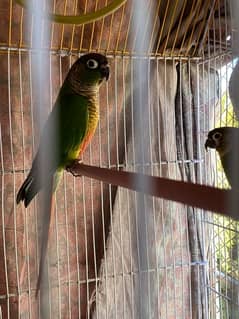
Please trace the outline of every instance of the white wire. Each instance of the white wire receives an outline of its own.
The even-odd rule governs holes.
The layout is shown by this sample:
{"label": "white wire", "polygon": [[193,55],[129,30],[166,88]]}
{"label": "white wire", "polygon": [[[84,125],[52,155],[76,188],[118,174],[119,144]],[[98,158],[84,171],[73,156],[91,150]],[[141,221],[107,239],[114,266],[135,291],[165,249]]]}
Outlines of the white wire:
{"label": "white wire", "polygon": [[7,259],[7,248],[6,244],[5,225],[5,213],[4,215],[5,209],[5,204],[4,206],[5,198],[5,193],[4,189],[5,181],[5,173],[3,153],[3,149],[2,132],[2,127],[0,122],[0,153],[2,174],[1,179],[2,186],[1,197],[1,205],[2,211],[1,215],[2,219],[2,240],[3,244],[4,264],[5,272],[6,290],[6,294],[5,298],[7,299],[7,318],[10,319],[10,300],[9,285],[9,281]]}
{"label": "white wire", "polygon": [[[57,291],[58,295],[58,299],[57,297],[58,303],[58,307],[59,319],[61,319],[61,290],[60,275],[59,262],[60,258],[59,247],[59,242],[58,223],[58,211],[57,198],[56,194],[52,195],[54,196],[53,201],[54,199],[54,207],[55,211],[53,215],[54,216],[55,226],[55,240],[56,246],[57,266],[57,273],[58,289]],[[50,105],[52,106],[54,105],[53,96],[53,89],[52,85],[53,81],[52,70],[52,63],[53,63],[52,59],[52,55],[50,53],[50,66],[49,70],[50,84]],[[60,82],[61,80],[61,75],[62,77],[60,64],[59,62],[59,66],[60,74],[59,72]],[[60,63],[60,59],[59,57],[59,61]],[[52,238],[53,240],[53,236],[52,234]],[[53,234],[53,229],[52,232]]]}
{"label": "white wire", "polygon": [[[203,97],[201,99],[200,92],[201,92],[200,87],[200,69],[198,64],[196,64],[197,85],[196,86],[197,90],[197,94],[196,99],[197,99],[196,106],[196,113],[195,115],[197,123],[197,127],[196,127],[198,134],[197,133],[198,141],[197,147],[198,151],[198,158],[202,158],[201,146],[203,145],[203,141],[201,141],[201,120],[205,119],[205,115],[202,119],[200,116],[202,107],[202,103]],[[200,240],[200,244],[202,251],[202,259],[206,261],[206,249],[205,244],[207,243],[206,238],[206,230],[202,221],[205,214],[206,213],[202,210],[198,210],[199,215],[198,222],[200,217],[200,222],[201,230],[200,235],[201,235],[199,239]],[[208,301],[207,284],[207,273],[208,271],[206,267],[202,266],[203,277],[202,279],[204,291],[203,296],[204,296],[205,308],[205,312],[206,319],[208,318],[209,314],[207,310],[209,309]],[[204,181],[203,174],[203,170],[202,163],[200,163],[196,166],[198,173],[197,180],[201,185]]]}
{"label": "white wire", "polygon": [[[77,278],[77,286],[78,312],[78,319],[82,318],[81,317],[81,300],[80,281],[80,268],[79,249],[78,249],[80,245],[79,246],[78,229],[78,225],[77,210],[76,191],[76,180],[77,179],[73,178],[73,192],[74,210],[74,219],[75,237],[76,247],[75,251],[76,257]],[[72,65],[72,59],[71,55],[69,59],[70,63],[70,68]]]}
{"label": "white wire", "polygon": [[[116,271],[116,267],[115,238],[115,231],[113,226],[111,227],[112,245],[112,252],[113,264],[114,284],[114,296],[115,314],[115,318],[117,319],[118,317],[117,312],[118,306],[117,301],[117,292]],[[108,163],[109,167],[111,165],[110,140],[110,125],[109,121],[110,117],[109,94],[109,86],[107,81],[106,88],[106,106],[107,126],[107,145]],[[112,193],[112,189],[111,185],[109,185],[109,189],[110,209],[110,215],[111,225],[113,225],[112,220],[113,222],[113,212]]]}
{"label": "white wire", "polygon": [[[68,185],[66,177],[66,176],[65,172],[63,175],[64,195],[64,211],[65,215],[66,233],[66,253],[67,265],[67,269],[68,297],[68,306],[69,310],[68,313],[69,319],[71,319],[72,315],[71,314],[71,285],[70,280],[71,276],[70,259],[69,238],[69,229],[68,214],[68,210],[67,191]],[[62,75],[62,60],[60,57],[60,67],[61,75],[60,73],[61,83],[63,82]]]}
{"label": "white wire", "polygon": [[[133,233],[136,240],[137,258],[138,259],[134,261],[135,263],[135,267],[139,266],[138,267],[137,275],[135,277],[135,287],[138,283],[139,287],[135,294],[135,297],[141,298],[140,297],[140,292],[142,291],[141,284],[141,280],[140,276],[141,276],[139,265],[140,265],[139,250],[139,237],[137,225],[138,225],[137,210],[137,195],[134,191],[133,193],[133,200],[135,209],[134,210],[135,226],[136,226]],[[134,122],[135,124],[134,115],[135,102],[134,95],[134,88],[135,90],[134,81],[134,73],[135,71],[133,59],[131,59],[131,87],[132,85],[131,92],[131,113],[132,141],[132,167],[135,171],[136,154],[135,139]],[[137,306],[135,313],[137,318],[137,314],[140,315],[139,310],[140,312],[138,301],[139,303],[139,298],[137,301],[136,298],[135,299],[135,305],[133,306]]]}
{"label": "white wire", "polygon": [[[34,134],[36,131],[34,123],[35,123],[34,118],[33,96],[33,87],[32,83],[33,79],[32,64],[32,55],[33,54],[29,53],[29,77],[30,97],[30,106],[31,120],[32,140],[32,154],[36,153],[35,152],[35,134]],[[34,218],[36,222],[35,224],[36,242],[36,274],[38,274],[39,256],[39,251],[38,246],[39,248],[39,242],[38,237],[39,239],[38,228],[38,220],[37,209],[36,200],[34,200],[34,209],[33,207],[34,214]],[[38,314],[40,318],[40,303],[38,303]]]}
{"label": "white wire", "polygon": [[[132,198],[132,193],[127,190],[125,190],[126,195],[127,209],[126,207],[127,213],[128,232],[129,240],[129,248],[128,246],[130,256],[129,259],[129,269],[130,275],[128,280],[130,281],[130,293],[129,293],[131,297],[130,300],[130,304],[134,305],[134,289],[133,266],[132,246],[133,236],[131,226],[133,221],[131,221],[132,217],[131,218],[130,203],[130,198]],[[123,101],[123,133],[124,137],[123,146],[125,157],[124,155],[125,167],[127,171],[130,167],[128,162],[127,147],[127,134],[126,127],[127,129],[126,114],[126,87],[125,82],[126,84],[125,64],[127,61],[128,65],[131,61],[127,58],[126,60],[123,56],[122,61],[122,75],[123,79],[122,79]],[[130,74],[130,79],[131,79],[130,83],[130,88],[131,94],[133,91],[133,87],[132,76],[130,67],[128,67],[128,70]],[[134,308],[132,305],[131,310],[131,318],[135,318]],[[127,276],[126,279],[127,281]]]}
{"label": "white wire", "polygon": [[[92,234],[92,238],[93,254],[94,272],[94,278],[97,278],[97,265],[96,246],[96,238],[95,229],[94,210],[94,198],[93,181],[94,180],[90,179],[90,189],[91,207],[91,216]],[[93,291],[90,298],[92,299],[94,297],[94,293],[96,297],[98,293],[98,284],[99,283],[95,282],[95,292]],[[93,165],[92,152],[92,145],[90,142],[89,149],[90,161],[90,165]],[[96,309],[96,318],[98,319],[98,309]]]}
{"label": "white wire", "polygon": [[89,286],[89,279],[88,275],[89,271],[88,258],[88,246],[87,225],[86,214],[85,195],[85,179],[83,175],[82,178],[82,186],[83,204],[83,212],[84,226],[84,230],[85,248],[85,252],[86,270],[86,287],[87,305],[87,317],[88,319],[90,318],[90,314],[89,303],[88,303],[90,299]]}
{"label": "white wire", "polygon": [[[147,138],[149,142],[148,147],[146,150],[147,152],[145,155],[146,157],[148,152],[150,154],[151,149],[152,145],[152,137],[150,134],[150,110],[151,106],[150,101],[150,91],[151,81],[150,64],[150,60],[148,60],[147,63],[147,99],[146,103],[147,113],[147,120],[148,124],[147,131]],[[147,207],[147,201],[150,207],[149,211],[144,210],[145,219],[146,221],[145,225],[146,233],[145,231],[146,237],[146,262],[148,270],[150,267],[149,262],[150,264],[149,257],[149,250],[150,250],[152,254],[152,248],[149,244],[149,233],[150,223],[148,222],[148,218],[152,219],[152,211],[150,203],[151,205],[152,200],[152,198],[151,197],[147,198],[148,197],[144,196],[145,207]],[[152,293],[153,289],[151,286],[150,274],[149,272],[147,277],[148,283],[148,308],[149,318],[152,318],[151,291]],[[146,172],[146,169],[144,165],[143,168],[144,166],[143,172]],[[143,160],[143,165],[145,162],[145,157]],[[149,156],[149,160],[151,163],[151,159]]]}
{"label": "white wire", "polygon": [[[156,262],[155,269],[156,267],[156,274],[152,277],[156,277],[156,281],[152,280],[155,286],[155,282],[156,282],[157,290],[157,311],[154,315],[153,317],[156,317],[155,316],[159,318],[160,315],[159,310],[160,304],[159,299],[160,293],[159,272],[158,266],[159,254],[158,256],[157,234],[156,229],[157,231],[156,214],[156,209],[155,205],[157,200],[153,197],[152,200],[152,209],[153,219],[154,241],[154,246],[155,250]],[[150,162],[153,163],[153,147],[152,136],[156,137],[156,132],[153,119],[154,119],[154,109],[149,108],[149,140]],[[152,98],[151,86],[149,80],[148,82],[149,106],[150,104],[154,102]],[[150,74],[151,66],[150,59],[149,62],[148,66],[149,70],[148,79],[150,79],[151,78]],[[155,174],[153,165],[152,167],[151,165],[150,173],[151,175]],[[157,68],[156,70],[156,75],[157,73]],[[151,312],[151,316],[152,318],[152,313]],[[152,65],[155,66],[155,64]],[[151,303],[150,306],[151,308]]]}
{"label": "white wire", "polygon": [[[119,233],[120,231],[119,237],[120,245],[119,250],[121,253],[121,258],[122,276],[122,280],[123,308],[123,319],[125,319],[125,305],[126,301],[125,290],[125,285],[124,264],[125,266],[124,257],[124,250],[123,235],[122,224],[122,220],[121,215],[122,217],[122,211],[121,207],[122,203],[121,196],[121,188],[118,188],[117,193],[118,191],[118,198],[119,228]],[[118,123],[117,119],[118,107],[118,67],[117,68],[118,63],[118,59],[115,59],[115,66],[114,70],[115,76],[115,92],[114,96],[115,102],[115,131],[116,137],[119,136],[118,129]],[[119,153],[118,142],[118,138],[116,138],[116,163],[118,166],[119,162]]]}
{"label": "white wire", "polygon": [[[166,318],[168,317],[169,299],[168,292],[168,288],[167,290],[169,279],[168,280],[167,264],[167,255],[165,237],[166,239],[166,230],[164,226],[166,224],[166,220],[165,207],[167,207],[166,201],[164,200],[162,200],[162,215],[163,235],[163,248],[164,252],[165,276],[166,298],[165,310]],[[163,67],[164,65],[163,71],[163,75],[162,77],[164,86],[166,85],[166,60],[164,60]],[[164,105],[166,105],[166,91],[164,87],[164,90],[164,94],[162,98],[161,108]],[[163,117],[162,122],[162,127],[164,128]],[[162,172],[163,171],[160,171],[160,176]],[[166,152],[166,148],[165,151],[166,155],[167,154]],[[163,133],[164,135],[164,130]]]}
{"label": "white wire", "polygon": [[[182,154],[182,164],[181,166],[182,180],[185,180],[185,167],[184,162],[185,164],[184,151],[184,146],[183,148],[184,143],[183,124],[182,116],[183,112],[182,107],[182,63],[181,59],[178,66],[179,68],[179,76],[178,80],[180,84],[179,88],[179,92],[180,116],[180,122],[181,130],[180,134],[181,140],[182,150],[181,148]],[[184,286],[184,279],[185,281],[184,275],[184,271],[182,267],[182,306],[183,314],[182,312],[183,317],[186,317],[184,303],[185,305],[184,291],[185,287]],[[183,261],[183,255],[184,255],[182,243],[182,232],[180,232],[181,256],[182,263]],[[179,220],[179,225],[180,229],[183,229],[182,221],[182,217],[180,215]],[[187,254],[188,254],[187,258],[189,258],[189,252],[187,249]],[[182,207],[186,208],[185,206]]]}
{"label": "white wire", "polygon": [[[9,125],[10,145],[10,153],[12,165],[13,175],[13,197],[15,200],[16,196],[16,185],[15,170],[14,157],[13,142],[12,123],[11,92],[11,71],[10,56],[10,52],[8,52],[8,59],[7,63],[8,67],[8,105]],[[16,207],[16,203],[14,199],[13,204],[13,214],[14,222],[13,220],[14,234],[15,258],[16,268],[16,272],[17,292],[18,296],[20,296],[21,286],[20,288],[19,273],[18,255],[17,226]],[[20,316],[20,302],[18,305],[18,316]]]}
{"label": "white wire", "polygon": [[[26,253],[25,253],[27,265],[27,272],[28,286],[29,292],[28,296],[29,308],[29,318],[33,317],[32,316],[31,292],[31,288],[30,267],[29,260],[30,252],[29,248],[28,227],[28,212],[26,208],[25,212],[24,231],[26,235],[26,240],[25,238],[26,244]],[[22,143],[23,157],[23,168],[24,172],[26,168],[25,163],[25,138],[24,121],[23,100],[22,78],[22,67],[21,52],[19,52],[19,70],[20,100],[21,120]],[[24,173],[24,178],[25,178],[25,174]]]}
{"label": "white wire", "polygon": [[[105,223],[104,212],[105,214],[104,207],[104,189],[103,184],[104,183],[100,182],[101,206],[101,213],[102,223],[102,227],[103,237],[102,235],[103,241],[103,248],[105,263],[104,271],[105,275],[105,291],[108,292],[108,263],[106,249],[106,236]],[[101,136],[102,138],[101,129],[101,117],[99,117],[98,131],[99,147],[99,159],[100,167],[102,167],[102,143]],[[106,319],[108,319],[108,293],[106,293]],[[98,308],[97,305],[96,303],[96,308]]]}

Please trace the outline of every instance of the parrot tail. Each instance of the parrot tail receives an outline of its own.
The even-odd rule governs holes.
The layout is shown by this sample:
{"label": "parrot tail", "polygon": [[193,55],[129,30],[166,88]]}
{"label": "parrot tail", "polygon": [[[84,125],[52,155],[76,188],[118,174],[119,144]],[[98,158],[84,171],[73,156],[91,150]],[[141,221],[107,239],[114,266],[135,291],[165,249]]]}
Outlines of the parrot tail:
{"label": "parrot tail", "polygon": [[31,201],[38,192],[40,189],[39,185],[33,175],[31,171],[19,190],[17,195],[17,199],[16,200],[17,204],[21,201],[23,201],[26,208],[28,206]]}
{"label": "parrot tail", "polygon": [[63,173],[63,169],[61,167],[50,179],[50,180],[43,189],[43,196],[42,217],[43,223],[42,223],[41,246],[41,251],[40,256],[39,271],[35,296],[37,299],[39,291],[41,287],[42,281],[44,281],[45,267],[45,261],[47,253],[48,244],[48,240],[50,235],[51,222],[52,223],[54,218],[53,217],[55,205],[54,204],[53,195],[55,192],[60,180]]}
{"label": "parrot tail", "polygon": [[45,270],[45,261],[47,253],[48,241],[48,240],[50,233],[50,226],[53,219],[54,205],[53,206],[54,200],[53,202],[54,184],[54,177],[52,177],[50,182],[48,183],[47,187],[44,188],[43,195],[43,199],[42,214],[43,212],[42,220],[42,224],[41,245],[40,260],[39,267],[39,271],[36,289],[35,297],[37,298],[41,286],[42,280],[44,276]]}

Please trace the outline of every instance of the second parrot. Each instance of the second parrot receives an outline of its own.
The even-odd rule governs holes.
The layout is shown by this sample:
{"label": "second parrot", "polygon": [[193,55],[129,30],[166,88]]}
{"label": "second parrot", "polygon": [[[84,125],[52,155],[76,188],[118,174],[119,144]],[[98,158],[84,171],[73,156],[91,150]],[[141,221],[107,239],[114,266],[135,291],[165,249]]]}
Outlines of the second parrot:
{"label": "second parrot", "polygon": [[231,188],[235,189],[239,189],[239,129],[234,127],[219,127],[221,128],[216,128],[210,131],[208,135],[207,139],[205,143],[205,148],[211,148],[215,149],[218,153],[226,176]]}

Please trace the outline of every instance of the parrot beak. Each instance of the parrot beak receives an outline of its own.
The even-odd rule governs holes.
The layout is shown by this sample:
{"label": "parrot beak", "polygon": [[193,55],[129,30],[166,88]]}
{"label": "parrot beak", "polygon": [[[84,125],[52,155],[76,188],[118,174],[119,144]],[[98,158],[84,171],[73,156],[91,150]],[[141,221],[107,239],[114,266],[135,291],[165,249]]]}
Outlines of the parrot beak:
{"label": "parrot beak", "polygon": [[106,65],[102,65],[100,68],[101,73],[102,77],[106,79],[106,82],[109,78],[109,66],[108,64]]}
{"label": "parrot beak", "polygon": [[216,146],[214,140],[213,140],[210,138],[208,138],[205,143],[205,147],[206,151],[208,151],[208,147],[211,148],[216,148]]}

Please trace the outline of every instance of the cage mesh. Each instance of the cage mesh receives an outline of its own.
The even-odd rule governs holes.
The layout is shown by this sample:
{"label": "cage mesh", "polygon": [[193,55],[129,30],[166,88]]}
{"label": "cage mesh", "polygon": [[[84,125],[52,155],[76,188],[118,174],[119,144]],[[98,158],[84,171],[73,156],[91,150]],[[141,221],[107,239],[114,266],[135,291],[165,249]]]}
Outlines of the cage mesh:
{"label": "cage mesh", "polygon": [[[230,12],[231,4],[225,0],[201,1],[186,0],[128,1],[116,12],[94,23],[83,25],[63,25],[42,20],[37,25],[36,16],[13,1],[3,0],[0,4],[0,91],[1,96],[0,119],[0,152],[1,190],[0,301],[2,318],[238,318],[238,227],[236,221],[191,207],[127,190],[84,177],[76,178],[66,172],[55,196],[56,207],[49,240],[46,275],[44,281],[45,291],[35,300],[36,283],[38,272],[42,222],[37,199],[26,209],[15,202],[17,191],[28,173],[39,142],[41,126],[53,106],[61,85],[71,65],[81,54],[93,51],[105,54],[110,61],[111,79],[100,88],[100,120],[95,136],[83,156],[84,163],[114,169],[131,171],[221,187],[228,187],[220,162],[213,151],[206,153],[204,147],[207,132],[216,126],[237,125],[236,117],[228,95],[228,85],[231,73],[237,62],[232,51],[233,30]],[[66,15],[89,13],[107,5],[111,1],[71,0],[43,2],[45,11]],[[34,72],[39,61],[43,61],[43,83],[39,82]],[[39,111],[39,104],[45,106],[43,116]],[[33,39],[37,31],[40,43]],[[37,60],[39,52],[42,60]]]}

